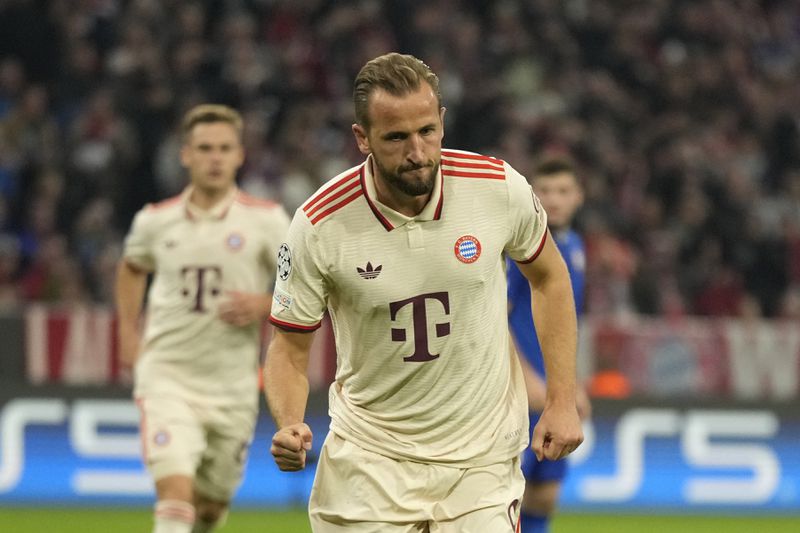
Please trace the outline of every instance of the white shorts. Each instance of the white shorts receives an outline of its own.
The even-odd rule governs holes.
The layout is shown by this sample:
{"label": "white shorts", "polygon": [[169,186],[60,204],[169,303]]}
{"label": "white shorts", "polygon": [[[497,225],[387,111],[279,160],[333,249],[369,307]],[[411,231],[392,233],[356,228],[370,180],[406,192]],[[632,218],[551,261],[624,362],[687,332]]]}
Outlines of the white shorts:
{"label": "white shorts", "polygon": [[155,481],[171,475],[183,475],[193,478],[197,492],[213,500],[229,502],[240,482],[255,428],[256,412],[253,408],[233,407],[221,407],[193,404],[178,397],[138,397],[137,402],[141,412],[140,430],[145,464]]}
{"label": "white shorts", "polygon": [[316,533],[356,532],[367,533],[515,533],[519,522],[519,507],[525,484],[518,458],[482,467],[458,468],[396,460],[365,450],[330,431],[323,445],[309,502],[309,513],[312,530]]}

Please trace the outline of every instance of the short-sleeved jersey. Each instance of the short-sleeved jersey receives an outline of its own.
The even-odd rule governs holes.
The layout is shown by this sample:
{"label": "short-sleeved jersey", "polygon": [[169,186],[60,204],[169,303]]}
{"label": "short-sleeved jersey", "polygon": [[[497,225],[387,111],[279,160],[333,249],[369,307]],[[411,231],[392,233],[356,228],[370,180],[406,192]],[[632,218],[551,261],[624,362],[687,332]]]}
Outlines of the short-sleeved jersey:
{"label": "short-sleeved jersey", "polygon": [[127,262],[154,274],[148,293],[145,331],[142,350],[135,369],[135,396],[179,394],[199,402],[225,405],[257,402],[257,371],[260,343],[260,326],[238,327],[223,322],[218,315],[218,306],[226,297],[226,291],[269,293],[275,269],[278,248],[288,231],[289,217],[279,205],[250,197],[236,190],[208,212],[200,209],[188,202],[191,188],[175,198],[147,206],[138,212],[125,242],[124,258]]}
{"label": "short-sleeved jersey", "polygon": [[331,430],[366,449],[400,459],[468,467],[508,460],[528,445],[527,400],[517,361],[509,357],[504,253],[519,261],[534,261],[546,239],[546,215],[524,177],[502,160],[461,151],[444,150],[430,201],[417,216],[407,217],[378,202],[370,158],[327,183],[297,210],[280,253],[271,322],[281,328],[306,332],[317,328],[326,308],[330,310],[338,354],[336,377],[330,391]]}
{"label": "short-sleeved jersey", "polygon": [[[508,275],[509,323],[518,348],[534,368],[541,376],[545,376],[544,359],[533,322],[530,289],[528,281],[513,261],[509,260]],[[582,313],[583,307],[585,276],[585,251],[583,242],[580,236],[573,230],[552,233],[554,240],[567,266],[571,281],[576,310],[579,315]]]}

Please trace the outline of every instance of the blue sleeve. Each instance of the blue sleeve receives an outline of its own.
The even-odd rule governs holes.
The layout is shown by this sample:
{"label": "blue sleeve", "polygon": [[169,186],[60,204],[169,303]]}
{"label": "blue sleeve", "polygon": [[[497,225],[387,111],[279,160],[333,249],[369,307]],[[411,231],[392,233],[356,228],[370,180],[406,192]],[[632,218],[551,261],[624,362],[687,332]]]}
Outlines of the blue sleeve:
{"label": "blue sleeve", "polygon": [[528,281],[521,272],[514,261],[508,259],[507,272],[508,279],[509,325],[519,350],[537,372],[544,376],[544,363],[532,316],[530,286]]}
{"label": "blue sleeve", "polygon": [[[530,290],[528,281],[521,272],[514,261],[509,259],[507,262],[509,314],[509,326],[519,349],[523,355],[540,375],[545,376],[544,360],[533,321]],[[555,241],[564,259],[570,275],[576,312],[579,316],[583,313],[585,278],[585,248],[582,240],[577,233],[570,231],[564,239]]]}
{"label": "blue sleeve", "polygon": [[557,242],[560,251],[566,263],[570,276],[575,304],[576,311],[579,316],[583,313],[584,307],[585,271],[586,267],[585,250],[583,241],[579,235],[574,232],[570,232],[565,240],[561,243]]}

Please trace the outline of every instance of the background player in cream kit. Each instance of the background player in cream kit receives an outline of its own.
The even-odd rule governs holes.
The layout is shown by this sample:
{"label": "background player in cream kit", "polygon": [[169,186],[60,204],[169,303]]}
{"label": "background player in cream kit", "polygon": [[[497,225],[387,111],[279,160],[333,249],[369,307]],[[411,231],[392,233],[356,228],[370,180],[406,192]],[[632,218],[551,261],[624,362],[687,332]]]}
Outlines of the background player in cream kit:
{"label": "background player in cream kit", "polygon": [[515,259],[531,283],[537,324],[548,369],[547,403],[533,437],[536,454],[556,460],[578,447],[583,437],[575,404],[575,352],[576,322],[567,270],[548,233],[546,215],[525,179],[504,161],[458,150],[442,150],[444,115],[436,74],[412,55],[388,54],[366,63],[356,79],[354,136],[366,162],[330,180],[296,212],[285,244],[281,247],[271,320],[277,327],[265,364],[265,392],[278,428],[270,449],[281,470],[302,470],[313,435],[303,420],[308,391],[307,365],[312,336],[326,309],[331,313],[338,355],[336,378],[330,389],[331,429],[323,447],[308,508],[314,532],[355,531],[515,532],[524,484],[518,458],[528,442],[527,399],[518,361],[509,351],[504,256]]}
{"label": "background player in cream kit", "polygon": [[[236,188],[235,176],[244,159],[241,118],[235,110],[221,105],[201,105],[189,111],[184,118],[181,161],[190,176],[190,184],[180,196],[143,208],[134,219],[118,269],[116,292],[122,362],[134,366],[134,395],[142,413],[141,429],[145,462],[157,486],[154,533],[210,532],[221,522],[239,482],[254,429],[258,403],[258,370],[261,327],[271,308],[271,294],[267,291],[275,271],[278,247],[286,235],[289,219],[281,206],[247,196]],[[146,325],[142,338],[139,323],[148,272],[154,274],[147,296]]]}

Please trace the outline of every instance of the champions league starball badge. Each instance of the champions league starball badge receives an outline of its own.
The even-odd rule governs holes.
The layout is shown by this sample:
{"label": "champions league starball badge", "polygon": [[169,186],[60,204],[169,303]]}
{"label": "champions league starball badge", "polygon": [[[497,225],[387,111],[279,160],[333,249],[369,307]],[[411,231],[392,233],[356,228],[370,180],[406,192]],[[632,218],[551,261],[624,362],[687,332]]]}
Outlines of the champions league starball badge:
{"label": "champions league starball badge", "polygon": [[288,279],[292,269],[292,262],[290,249],[286,243],[282,243],[279,248],[277,259],[277,269],[279,278],[284,281]]}
{"label": "champions league starball badge", "polygon": [[481,251],[481,247],[480,243],[476,237],[470,235],[466,235],[459,238],[456,242],[454,248],[454,252],[457,259],[462,262],[467,264],[475,262],[480,257]]}

